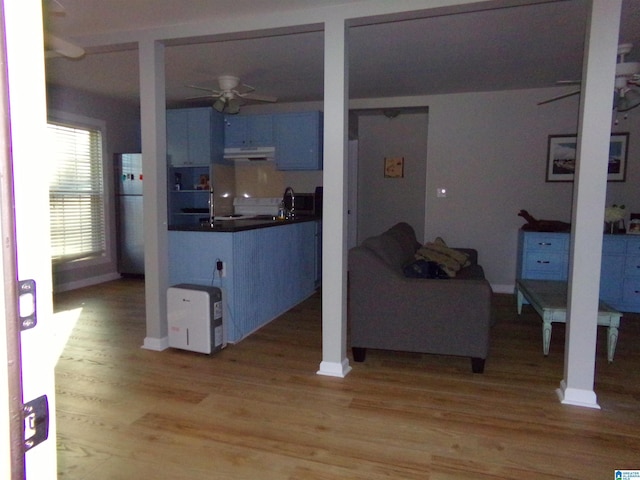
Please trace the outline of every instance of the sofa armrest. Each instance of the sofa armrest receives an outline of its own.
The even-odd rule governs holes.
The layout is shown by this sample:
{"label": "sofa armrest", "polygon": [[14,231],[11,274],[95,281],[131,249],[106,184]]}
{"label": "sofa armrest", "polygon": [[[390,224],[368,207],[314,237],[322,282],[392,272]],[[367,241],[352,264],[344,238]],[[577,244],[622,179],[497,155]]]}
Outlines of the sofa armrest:
{"label": "sofa armrest", "polygon": [[454,249],[462,252],[468,254],[470,263],[472,265],[477,265],[478,263],[478,253],[476,249],[468,248],[456,248]]}

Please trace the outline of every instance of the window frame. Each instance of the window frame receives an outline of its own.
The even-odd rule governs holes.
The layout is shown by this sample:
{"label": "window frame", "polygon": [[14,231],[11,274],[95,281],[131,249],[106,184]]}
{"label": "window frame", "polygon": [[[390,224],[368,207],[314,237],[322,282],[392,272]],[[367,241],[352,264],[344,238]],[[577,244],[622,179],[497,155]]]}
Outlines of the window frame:
{"label": "window frame", "polygon": [[106,122],[102,120],[65,112],[50,110],[48,113],[47,124],[54,123],[75,128],[82,128],[99,130],[102,137],[102,166],[103,172],[102,185],[104,194],[103,205],[103,210],[105,230],[104,234],[105,238],[105,250],[103,255],[87,258],[64,261],[52,263],[54,271],[67,271],[108,264],[113,263],[113,226],[111,210],[112,194],[112,189],[109,188],[111,175],[110,164],[107,153],[107,133]]}

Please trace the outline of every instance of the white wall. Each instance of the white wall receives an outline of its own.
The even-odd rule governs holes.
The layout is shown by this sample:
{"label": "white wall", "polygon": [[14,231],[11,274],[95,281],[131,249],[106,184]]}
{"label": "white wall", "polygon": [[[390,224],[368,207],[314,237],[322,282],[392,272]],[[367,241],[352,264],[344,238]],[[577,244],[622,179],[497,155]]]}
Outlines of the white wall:
{"label": "white wall", "polygon": [[[353,109],[411,106],[425,106],[429,108],[428,143],[425,200],[426,208],[424,241],[441,235],[451,246],[466,246],[476,248],[488,279],[497,291],[511,292],[515,279],[518,229],[526,222],[516,215],[520,209],[527,209],[535,218],[571,221],[572,183],[547,183],[545,179],[548,134],[574,134],[577,128],[578,96],[541,106],[535,104],[565,90],[544,89],[456,94],[435,96],[351,101]],[[640,212],[640,163],[636,160],[640,154],[640,110],[630,112],[626,120],[619,114],[619,125],[613,127],[616,132],[630,131],[628,168],[626,183],[608,183],[607,205],[624,203],[629,211]],[[447,189],[448,198],[436,198],[436,190],[439,186]]]}
{"label": "white wall", "polygon": [[[359,142],[358,147],[358,218],[357,233],[359,241],[382,232],[401,220],[412,225],[418,238],[422,239],[424,234],[425,212],[424,194],[427,159],[428,113],[403,113],[394,118],[388,118],[379,112],[375,114],[359,114],[358,119]],[[384,178],[384,161],[385,157],[404,157],[404,178]]]}

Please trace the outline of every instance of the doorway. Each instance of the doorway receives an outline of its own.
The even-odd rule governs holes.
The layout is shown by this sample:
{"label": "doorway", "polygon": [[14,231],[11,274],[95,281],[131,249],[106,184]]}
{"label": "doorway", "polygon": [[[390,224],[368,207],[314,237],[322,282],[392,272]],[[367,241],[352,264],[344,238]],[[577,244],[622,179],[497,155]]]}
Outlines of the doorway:
{"label": "doorway", "polygon": [[[350,218],[350,223],[355,222],[358,243],[370,236],[378,234],[400,221],[408,222],[414,229],[419,240],[424,237],[425,216],[428,116],[428,110],[426,107],[398,108],[372,109],[352,111],[351,119],[358,124],[350,130],[357,139],[357,178],[349,178],[349,192],[357,197],[357,212],[354,219]],[[385,169],[385,163],[395,162],[395,167],[392,172]]]}

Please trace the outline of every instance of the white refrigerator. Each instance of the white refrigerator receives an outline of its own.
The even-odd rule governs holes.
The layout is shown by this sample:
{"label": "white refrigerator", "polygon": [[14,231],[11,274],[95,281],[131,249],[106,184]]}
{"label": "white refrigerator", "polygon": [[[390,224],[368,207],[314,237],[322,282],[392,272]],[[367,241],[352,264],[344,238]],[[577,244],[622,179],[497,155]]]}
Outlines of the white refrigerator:
{"label": "white refrigerator", "polygon": [[118,243],[118,272],[124,276],[144,276],[144,250],[143,227],[143,188],[142,157],[140,153],[115,154],[116,204],[117,235]]}

